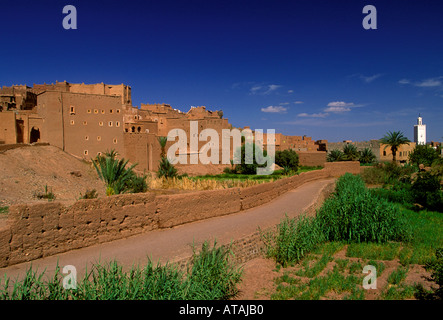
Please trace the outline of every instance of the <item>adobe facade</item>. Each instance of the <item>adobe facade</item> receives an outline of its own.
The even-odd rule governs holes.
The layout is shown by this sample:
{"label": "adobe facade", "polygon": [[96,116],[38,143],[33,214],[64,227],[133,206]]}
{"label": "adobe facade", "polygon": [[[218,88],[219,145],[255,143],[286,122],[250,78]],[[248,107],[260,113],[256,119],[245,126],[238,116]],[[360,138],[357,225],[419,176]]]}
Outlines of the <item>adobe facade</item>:
{"label": "adobe facade", "polygon": [[[214,129],[220,138],[218,148],[221,162],[222,147],[221,140],[223,129],[233,130],[233,126],[224,118],[221,110],[213,111],[207,110],[205,106],[191,108],[187,113],[173,108],[167,104],[143,104],[139,107],[132,105],[131,89],[128,85],[88,84],[75,84],[58,81],[54,84],[34,84],[32,88],[23,84],[0,88],[0,144],[47,142],[75,156],[89,160],[108,150],[115,149],[121,157],[129,159],[131,163],[138,163],[138,170],[157,171],[161,149],[158,140],[158,136],[167,136],[170,130],[183,129],[187,136],[187,145],[185,153],[188,160],[191,155],[204,152],[211,156],[209,149],[216,150],[217,146],[215,141],[201,141],[201,132],[205,129]],[[310,165],[322,164],[326,161],[327,140],[315,141],[305,136],[286,136],[277,132],[274,138],[275,150],[293,149],[301,154],[300,159],[307,159]],[[198,123],[197,132],[191,133],[190,128],[193,121]],[[233,158],[233,139],[230,138],[230,158]],[[270,142],[265,133],[263,144],[265,149]],[[198,139],[197,145],[190,142],[191,138]],[[175,142],[167,142],[167,149]]]}

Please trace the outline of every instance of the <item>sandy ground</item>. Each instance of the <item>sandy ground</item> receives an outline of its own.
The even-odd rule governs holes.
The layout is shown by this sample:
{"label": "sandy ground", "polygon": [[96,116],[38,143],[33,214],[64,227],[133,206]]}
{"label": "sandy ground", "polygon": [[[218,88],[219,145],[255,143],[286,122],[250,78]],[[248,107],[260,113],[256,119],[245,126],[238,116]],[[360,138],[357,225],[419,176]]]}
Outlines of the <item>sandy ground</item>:
{"label": "sandy ground", "polygon": [[0,153],[0,206],[9,206],[13,204],[32,203],[46,201],[37,199],[34,195],[39,192],[44,193],[45,186],[55,194],[56,200],[66,204],[70,204],[74,202],[88,189],[96,189],[99,195],[105,195],[105,190],[103,182],[99,178],[93,166],[89,163],[78,159],[53,146],[31,146],[29,147],[17,148]]}
{"label": "sandy ground", "polygon": [[[272,259],[256,258],[245,263],[243,267],[243,280],[239,286],[240,293],[235,300],[270,300],[271,294],[276,292],[275,278],[282,276],[285,272],[289,272],[293,278],[299,278],[304,282],[310,282],[311,278],[295,276],[294,272],[302,268],[300,264],[291,267],[281,268],[277,271],[276,264]],[[377,276],[377,289],[371,289],[365,290],[365,300],[376,300],[380,298],[381,294],[391,286],[387,281],[389,275],[400,266],[398,259],[390,260],[376,260],[384,263],[385,267],[381,275]],[[408,271],[406,278],[403,282],[406,285],[422,284],[425,289],[429,290],[436,287],[436,284],[430,280],[431,273],[420,265],[410,265]],[[359,262],[363,264],[365,260],[358,258],[346,257],[346,252],[347,246],[342,249],[333,256],[334,259],[347,259],[351,262]],[[339,300],[343,298],[344,294],[338,294],[332,291],[327,294],[323,299],[330,300]],[[330,261],[318,276],[323,276],[333,269],[337,262]]]}

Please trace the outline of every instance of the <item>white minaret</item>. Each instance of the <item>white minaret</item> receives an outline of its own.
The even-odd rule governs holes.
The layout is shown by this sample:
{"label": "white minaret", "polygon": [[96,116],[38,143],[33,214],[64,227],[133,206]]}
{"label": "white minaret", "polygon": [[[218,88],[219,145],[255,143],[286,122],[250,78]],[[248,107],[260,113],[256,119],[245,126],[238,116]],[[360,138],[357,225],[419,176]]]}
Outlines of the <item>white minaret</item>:
{"label": "white minaret", "polygon": [[419,113],[419,117],[417,119],[417,123],[418,124],[414,125],[414,141],[418,146],[418,144],[425,145],[426,143],[426,124],[425,126],[422,122],[422,118]]}

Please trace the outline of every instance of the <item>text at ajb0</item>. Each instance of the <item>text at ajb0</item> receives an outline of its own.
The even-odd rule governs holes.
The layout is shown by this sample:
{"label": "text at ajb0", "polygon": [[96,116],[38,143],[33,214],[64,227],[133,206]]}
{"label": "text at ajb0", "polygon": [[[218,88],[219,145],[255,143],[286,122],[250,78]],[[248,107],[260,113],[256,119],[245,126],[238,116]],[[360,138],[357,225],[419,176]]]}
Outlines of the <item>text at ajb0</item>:
{"label": "text at ajb0", "polygon": [[180,307],[179,312],[180,315],[205,315],[210,318],[212,314],[231,315],[241,315],[245,316],[254,315],[262,315],[264,311],[263,305],[248,305],[228,304],[221,308],[216,310],[213,306],[197,307],[191,306],[188,304],[184,307]]}

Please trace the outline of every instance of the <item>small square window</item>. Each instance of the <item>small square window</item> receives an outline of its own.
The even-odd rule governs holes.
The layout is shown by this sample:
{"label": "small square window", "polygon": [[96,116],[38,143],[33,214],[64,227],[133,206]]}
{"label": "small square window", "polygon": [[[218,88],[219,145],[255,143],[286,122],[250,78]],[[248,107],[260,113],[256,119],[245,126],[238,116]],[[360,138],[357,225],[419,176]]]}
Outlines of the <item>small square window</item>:
{"label": "small square window", "polygon": [[98,114],[98,109],[94,109],[94,114]]}
{"label": "small square window", "polygon": [[119,114],[120,113],[120,109],[116,109],[116,113]]}
{"label": "small square window", "polygon": [[111,121],[109,121],[108,126],[111,127],[113,126],[113,122]]}
{"label": "small square window", "polygon": [[101,141],[101,136],[97,136],[97,141]]}
{"label": "small square window", "polygon": [[118,121],[116,121],[116,127],[120,127],[120,122]]}
{"label": "small square window", "polygon": [[84,155],[88,155],[88,150],[84,150]]}
{"label": "small square window", "polygon": [[83,121],[83,125],[87,125],[87,121]]}
{"label": "small square window", "polygon": [[70,106],[70,113],[71,115],[75,115],[75,107],[74,106]]}
{"label": "small square window", "polygon": [[101,120],[99,123],[99,126],[103,126],[103,122]]}
{"label": "small square window", "polygon": [[117,144],[117,138],[114,138],[113,141],[114,144]]}
{"label": "small square window", "polygon": [[103,114],[105,114],[105,110],[102,109],[101,112]]}
{"label": "small square window", "polygon": [[85,140],[89,140],[89,136],[85,136]]}
{"label": "small square window", "polygon": [[91,113],[91,109],[87,109],[87,113],[90,114]]}
{"label": "small square window", "polygon": [[111,114],[113,114],[113,109],[110,109],[109,112]]}
{"label": "small square window", "polygon": [[75,124],[75,121],[74,120],[70,120],[70,124],[73,125]]}

